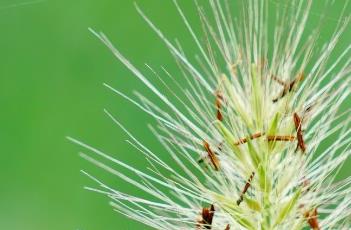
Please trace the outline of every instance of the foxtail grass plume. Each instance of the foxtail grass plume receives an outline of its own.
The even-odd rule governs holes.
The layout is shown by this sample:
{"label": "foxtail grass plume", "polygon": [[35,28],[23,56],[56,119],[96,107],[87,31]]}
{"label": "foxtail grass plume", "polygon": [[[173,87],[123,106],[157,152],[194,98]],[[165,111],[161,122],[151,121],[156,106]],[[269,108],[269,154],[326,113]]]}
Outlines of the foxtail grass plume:
{"label": "foxtail grass plume", "polygon": [[[109,112],[105,112],[130,138],[129,143],[144,155],[151,167],[146,170],[139,170],[83,142],[70,138],[74,142],[86,148],[87,153],[81,153],[82,157],[139,189],[144,195],[137,196],[126,194],[88,174],[101,187],[88,189],[107,195],[116,211],[153,228],[165,230],[194,229],[232,230],[243,229],[255,230],[286,229],[350,229],[351,197],[351,177],[336,182],[336,176],[351,153],[350,110],[344,109],[351,92],[351,44],[342,50],[336,48],[344,32],[350,29],[346,2],[338,20],[313,11],[315,2],[311,0],[276,1],[272,0],[207,0],[204,6],[195,1],[202,36],[193,29],[194,22],[188,20],[179,3],[174,0],[174,5],[197,50],[196,56],[181,47],[180,43],[169,40],[137,6],[139,13],[169,49],[179,67],[179,72],[171,73],[164,68],[160,73],[148,66],[149,71],[140,71],[117,50],[104,34],[92,31],[112,52],[160,101],[154,102],[137,92],[135,100],[107,84],[107,88],[128,100],[157,121],[157,127],[151,129],[168,154],[154,152],[135,137]],[[337,24],[323,46],[320,37],[327,38],[322,28],[332,21]],[[150,72],[158,78],[164,86],[158,88],[150,81]],[[326,8],[333,7],[333,2],[326,0]],[[101,162],[95,157],[103,158],[113,164]],[[122,173],[129,170],[135,177]]]}

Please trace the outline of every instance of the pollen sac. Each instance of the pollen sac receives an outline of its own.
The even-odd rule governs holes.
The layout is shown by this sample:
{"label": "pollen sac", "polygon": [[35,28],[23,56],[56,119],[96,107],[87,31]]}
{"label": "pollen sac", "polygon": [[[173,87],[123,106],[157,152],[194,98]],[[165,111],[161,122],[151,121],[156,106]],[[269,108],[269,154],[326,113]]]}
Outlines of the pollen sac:
{"label": "pollen sac", "polygon": [[259,132],[251,135],[247,138],[242,138],[238,140],[238,141],[233,144],[238,145],[239,145],[247,143],[249,139],[252,140],[260,137],[264,135],[264,133]]}
{"label": "pollen sac", "polygon": [[311,189],[310,185],[311,187],[311,183],[310,180],[306,179],[305,178],[302,184],[303,188],[305,188],[305,192],[309,192]]}
{"label": "pollen sac", "polygon": [[216,116],[219,121],[223,121],[223,115],[221,109],[222,111],[223,97],[223,96],[220,91],[217,91],[216,94],[215,104],[216,108]]}
{"label": "pollen sac", "polygon": [[225,229],[226,230],[230,230],[230,225],[228,224]]}
{"label": "pollen sac", "polygon": [[290,82],[288,86],[289,86],[288,88],[288,92],[290,92],[295,89],[297,84],[304,79],[304,74],[302,73],[300,73],[294,80]]}
{"label": "pollen sac", "polygon": [[309,225],[311,229],[316,230],[320,230],[319,224],[318,221],[318,215],[317,208],[314,208],[312,211],[308,212],[305,213],[305,218],[306,218]]}
{"label": "pollen sac", "polygon": [[202,211],[201,215],[201,219],[199,222],[198,220],[197,229],[212,229],[212,223],[215,211],[214,205],[213,204],[208,208],[203,208]]}
{"label": "pollen sac", "polygon": [[271,142],[282,141],[290,141],[290,142],[295,140],[295,136],[287,135],[284,136],[280,135],[275,135],[277,136],[269,135],[271,136],[267,136],[267,141]]}
{"label": "pollen sac", "polygon": [[302,127],[302,121],[298,114],[296,113],[294,113],[293,116],[294,123],[297,135],[298,144],[297,145],[297,149],[300,148],[303,153],[306,151],[306,147],[303,136]]}
{"label": "pollen sac", "polygon": [[208,154],[209,159],[213,166],[216,171],[218,171],[220,168],[220,163],[215,153],[215,152],[212,151],[208,142],[204,141],[203,144],[204,147]]}
{"label": "pollen sac", "polygon": [[278,101],[278,100],[283,98],[284,97],[289,93],[294,90],[299,82],[303,80],[304,76],[303,72],[302,74],[301,72],[294,80],[289,83],[287,83],[278,78],[274,76],[271,78],[274,80],[278,83],[282,85],[284,87],[282,91],[278,97],[274,99],[273,98],[273,103],[279,102]]}
{"label": "pollen sac", "polygon": [[237,203],[236,201],[237,205],[240,205],[243,200],[244,200],[244,196],[251,185],[251,183],[255,175],[255,171],[254,173],[253,171],[246,183],[243,190],[242,191],[240,197],[237,201]]}

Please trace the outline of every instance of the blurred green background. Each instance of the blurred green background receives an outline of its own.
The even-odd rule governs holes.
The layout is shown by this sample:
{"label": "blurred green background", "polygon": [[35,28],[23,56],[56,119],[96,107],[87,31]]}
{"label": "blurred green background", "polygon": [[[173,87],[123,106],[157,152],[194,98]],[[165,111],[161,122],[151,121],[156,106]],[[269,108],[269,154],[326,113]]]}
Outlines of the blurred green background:
{"label": "blurred green background", "polygon": [[[0,230],[54,230],[71,229],[75,230],[149,229],[112,211],[104,196],[83,190],[84,185],[95,185],[79,172],[83,168],[95,175],[103,175],[108,182],[125,191],[133,191],[133,187],[114,181],[114,177],[106,175],[100,170],[81,159],[77,154],[81,149],[65,139],[67,135],[78,138],[136,166],[144,167],[144,159],[138,154],[130,154],[134,151],[125,141],[126,135],[104,115],[103,108],[109,108],[127,128],[156,151],[161,149],[146,127],[146,123],[153,123],[152,119],[127,102],[118,97],[101,85],[104,81],[127,93],[138,90],[149,96],[149,91],[120,64],[101,43],[88,31],[88,27],[105,32],[124,54],[141,68],[145,62],[158,66],[163,65],[176,72],[175,66],[166,48],[138,15],[133,4],[135,1],[170,38],[183,38],[182,43],[191,51],[192,43],[171,1],[159,0],[48,0],[33,2],[28,2],[21,0],[0,0],[0,7],[0,128]],[[330,9],[330,19],[324,29],[329,31],[334,25],[344,1],[340,0],[336,2],[335,9]],[[182,0],[181,4],[191,19],[196,17],[192,1]],[[350,42],[351,32],[349,28],[339,48],[341,50]],[[316,6],[314,13],[318,15],[320,9]]]}

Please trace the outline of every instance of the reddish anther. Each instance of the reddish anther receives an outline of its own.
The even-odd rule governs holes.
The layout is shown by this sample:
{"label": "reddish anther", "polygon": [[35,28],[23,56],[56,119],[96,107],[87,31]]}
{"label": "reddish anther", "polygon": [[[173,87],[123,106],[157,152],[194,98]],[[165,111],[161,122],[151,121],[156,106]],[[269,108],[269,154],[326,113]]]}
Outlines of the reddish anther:
{"label": "reddish anther", "polygon": [[303,153],[306,151],[306,147],[303,136],[302,127],[302,120],[298,115],[297,113],[294,113],[293,116],[294,123],[297,134],[297,141],[298,139],[297,149],[300,148]]}
{"label": "reddish anther", "polygon": [[223,98],[222,94],[220,92],[216,92],[216,98],[215,103],[216,109],[217,113],[216,111],[216,116],[219,121],[223,121],[223,115],[221,111],[222,108]]}
{"label": "reddish anther", "polygon": [[208,156],[215,170],[218,171],[220,167],[219,165],[220,165],[219,161],[215,153],[212,151],[208,142],[204,141],[203,144],[204,147],[208,154]]}
{"label": "reddish anther", "polygon": [[282,136],[280,135],[270,135],[272,136],[267,136],[267,141],[271,142],[280,141],[290,141],[290,142],[295,140],[296,139],[295,136],[287,135]]}
{"label": "reddish anther", "polygon": [[305,192],[309,192],[311,188],[311,186],[310,188],[311,184],[310,180],[306,179],[305,178],[302,184],[303,188],[306,188]]}
{"label": "reddish anther", "polygon": [[246,143],[250,138],[251,140],[254,139],[258,138],[264,135],[264,133],[259,132],[255,134],[254,134],[247,138],[243,138],[239,139],[240,140],[236,142],[233,144],[238,145]]}
{"label": "reddish anther", "polygon": [[304,77],[304,74],[302,73],[300,73],[294,80],[288,83],[285,82],[274,76],[271,78],[280,84],[283,85],[284,88],[281,93],[280,96],[274,99],[273,98],[273,103],[277,102],[278,100],[282,98],[288,93],[292,91],[298,82],[302,81]]}
{"label": "reddish anther", "polygon": [[315,208],[315,209],[309,212],[306,212],[305,214],[305,218],[306,218],[309,225],[311,229],[316,230],[320,230],[319,224],[318,221],[318,215],[317,208]]}
{"label": "reddish anther", "polygon": [[[265,138],[267,138],[267,141],[271,142],[276,141],[290,141],[290,142],[295,140],[296,138],[295,136],[287,135],[269,135]],[[259,138],[264,135],[266,134],[264,133],[259,132],[252,135],[247,138],[242,138],[238,140],[238,141],[233,144],[238,145],[239,145],[247,143],[249,139],[251,140]]]}
{"label": "reddish anther", "polygon": [[251,185],[251,183],[255,175],[255,171],[254,173],[253,171],[245,185],[243,190],[242,191],[240,195],[240,197],[237,201],[237,205],[241,205],[239,204],[243,201],[244,197],[245,194]]}
{"label": "reddish anther", "polygon": [[214,205],[213,204],[209,207],[211,208],[203,208],[202,210],[201,219],[199,222],[198,220],[197,229],[211,229],[212,227],[212,223],[215,211]]}

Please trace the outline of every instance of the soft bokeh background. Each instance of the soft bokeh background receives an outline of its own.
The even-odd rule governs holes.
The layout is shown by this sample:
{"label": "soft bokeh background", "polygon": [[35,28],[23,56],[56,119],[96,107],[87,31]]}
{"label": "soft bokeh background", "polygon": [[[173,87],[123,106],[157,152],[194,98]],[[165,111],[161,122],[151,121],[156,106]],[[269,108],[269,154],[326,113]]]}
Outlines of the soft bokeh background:
{"label": "soft bokeh background", "polygon": [[[125,143],[126,135],[104,115],[103,108],[108,108],[138,137],[161,154],[166,154],[161,149],[148,130],[146,124],[152,123],[152,119],[102,86],[102,82],[107,82],[119,89],[130,94],[134,89],[149,95],[149,91],[125,69],[93,35],[88,32],[88,26],[105,32],[124,54],[140,67],[146,62],[158,66],[163,65],[175,72],[175,66],[167,50],[157,37],[146,25],[137,13],[133,5],[134,0],[49,0],[30,2],[19,0],[0,0],[0,167],[0,230],[60,230],[64,229],[85,230],[102,229],[106,230],[119,229],[149,229],[112,211],[107,199],[100,195],[84,190],[83,186],[95,184],[80,173],[80,169],[85,169],[94,175],[104,177],[107,182],[125,191],[134,192],[132,187],[122,183],[81,159],[77,154],[82,149],[65,140],[65,135],[73,136],[110,153],[115,157],[141,167],[145,166],[143,157]],[[185,47],[191,50],[192,44],[180,19],[170,0],[135,0],[141,7],[170,38],[180,38]],[[329,19],[324,28],[327,31],[334,27],[344,1],[340,0],[336,3],[335,8],[329,10]],[[191,1],[181,0],[180,3],[191,18],[196,18]],[[340,48],[341,51],[350,41],[351,32],[349,27]],[[312,17],[317,18],[321,8],[316,5]]]}

